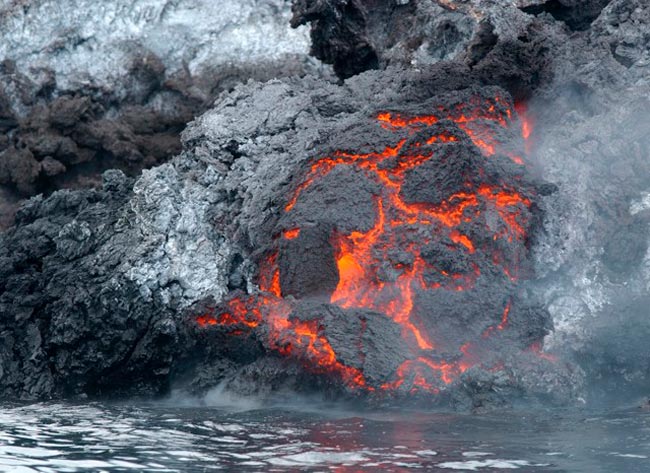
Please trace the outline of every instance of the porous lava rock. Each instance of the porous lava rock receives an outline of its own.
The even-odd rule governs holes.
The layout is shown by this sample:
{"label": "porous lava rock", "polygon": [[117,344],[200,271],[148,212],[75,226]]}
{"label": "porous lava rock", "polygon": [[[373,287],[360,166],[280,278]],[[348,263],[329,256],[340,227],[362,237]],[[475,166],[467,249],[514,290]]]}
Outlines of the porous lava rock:
{"label": "porous lava rock", "polygon": [[[39,398],[54,396],[163,393],[173,385],[201,391],[220,383],[242,394],[296,387],[386,399],[379,391],[436,402],[478,408],[522,398],[570,400],[582,393],[582,371],[561,357],[544,352],[542,343],[572,335],[563,323],[598,311],[623,281],[642,281],[627,286],[630,294],[642,298],[648,273],[645,259],[626,274],[625,247],[642,254],[645,216],[641,112],[647,66],[643,22],[648,8],[638,0],[612,0],[584,30],[544,12],[520,10],[543,2],[530,0],[516,3],[456,2],[455,17],[471,26],[453,60],[413,64],[412,48],[392,61],[395,41],[374,41],[373,18],[358,19],[370,10],[361,2],[338,2],[356,6],[344,26],[336,26],[343,13],[328,14],[329,2],[313,2],[318,8],[301,18],[309,2],[296,2],[297,22],[327,20],[314,27],[326,27],[325,41],[342,41],[341,31],[352,31],[355,45],[369,44],[378,60],[358,63],[380,68],[355,75],[338,84],[311,76],[235,86],[183,132],[183,151],[169,163],[146,171],[133,183],[119,173],[107,174],[103,190],[54,193],[51,197],[32,199],[18,214],[17,225],[0,237],[2,272],[0,298],[2,397]],[[424,290],[416,287],[413,305],[429,309],[411,322],[441,336],[436,349],[419,346],[391,313],[333,297],[347,266],[341,264],[342,242],[353,233],[368,235],[381,219],[378,202],[387,188],[377,174],[397,167],[423,150],[423,161],[404,171],[400,201],[428,209],[445,202],[447,188],[458,194],[474,192],[481,215],[475,220],[437,228],[433,241],[421,241],[421,260],[459,278],[463,290],[455,291],[442,271],[423,271]],[[495,208],[499,193],[480,190],[482,185],[509,186],[531,205],[513,204],[526,219],[524,239],[489,238],[507,226]],[[511,131],[499,132],[498,120],[475,120],[475,125],[496,126],[488,135],[460,120],[436,115],[439,108],[467,102],[470,97],[490,99]],[[375,279],[390,287],[418,260],[408,248],[381,253]],[[532,133],[534,160],[522,166],[526,144],[512,133],[522,131],[528,112],[515,113],[513,98],[527,97],[537,125]],[[344,78],[358,53],[370,58],[369,49],[340,44],[330,58]],[[351,159],[365,154],[366,168],[346,164],[319,175],[328,158]],[[418,132],[453,135],[459,142],[417,143]],[[377,12],[404,12],[407,17],[424,2],[400,2],[402,6]],[[630,84],[628,110],[612,109]],[[2,109],[2,126],[14,126],[15,112]],[[522,273],[506,275],[504,263],[516,261]],[[625,155],[637,170],[632,175],[616,160]],[[360,338],[358,330],[365,326],[381,337]],[[615,238],[621,223],[631,229],[627,239]],[[547,309],[560,329],[551,335]],[[362,375],[366,391],[351,387]],[[342,355],[318,363],[331,350]],[[408,18],[394,18],[394,25],[406,25]],[[434,189],[426,185],[430,178],[440,184]],[[504,254],[496,262],[492,250]],[[540,109],[538,100],[553,104]],[[324,41],[314,50],[328,50]]]}
{"label": "porous lava rock", "polygon": [[90,188],[100,186],[102,171],[116,168],[135,178],[144,169],[164,162],[181,152],[180,134],[188,122],[208,108],[219,94],[241,81],[252,79],[260,80],[318,71],[318,67],[307,55],[307,40],[304,30],[292,31],[288,24],[289,5],[282,0],[263,2],[255,0],[222,2],[218,5],[208,1],[134,1],[114,0],[100,3],[74,0],[63,6],[58,1],[34,0],[25,2],[10,2],[0,7],[0,178],[2,192],[12,197],[0,202],[0,229],[6,228],[13,218],[17,200],[63,188]]}

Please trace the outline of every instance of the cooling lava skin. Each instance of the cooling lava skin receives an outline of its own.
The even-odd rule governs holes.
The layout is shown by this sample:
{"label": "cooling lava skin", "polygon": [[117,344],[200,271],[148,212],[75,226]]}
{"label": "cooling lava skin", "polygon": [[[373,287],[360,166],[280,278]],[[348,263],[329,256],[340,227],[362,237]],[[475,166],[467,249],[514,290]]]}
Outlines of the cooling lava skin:
{"label": "cooling lava skin", "polygon": [[296,175],[277,221],[275,236],[269,247],[259,251],[258,291],[251,295],[233,294],[224,303],[201,312],[196,320],[201,327],[244,339],[255,338],[264,348],[256,355],[287,358],[313,374],[327,377],[345,391],[377,395],[437,395],[459,381],[462,374],[473,367],[493,371],[501,369],[506,358],[537,349],[549,327],[548,313],[523,297],[518,282],[529,275],[528,239],[540,217],[534,201],[543,188],[530,177],[523,155],[530,124],[520,119],[508,94],[494,86],[449,94],[404,110],[379,110],[367,121],[339,138],[340,148],[306,161],[308,166]]}
{"label": "cooling lava skin", "polygon": [[[647,277],[644,263],[646,212],[631,209],[647,201],[646,131],[640,127],[647,115],[647,3],[640,0],[566,0],[387,2],[294,1],[294,25],[310,23],[313,55],[332,65],[340,81],[318,66],[313,74],[230,86],[211,107],[189,124],[181,135],[182,152],[168,163],[149,169],[133,180],[114,170],[103,175],[103,189],[59,192],[29,201],[16,215],[15,225],[0,235],[0,398],[15,399],[164,395],[174,389],[201,396],[217,385],[238,394],[306,391],[401,403],[405,398],[464,409],[506,405],[528,400],[566,404],[584,398],[587,376],[597,383],[603,376],[574,362],[572,339],[589,336],[586,329],[605,302],[643,295],[631,308],[643,307]],[[0,98],[0,127],[11,131],[0,142],[19,144],[15,115]],[[626,357],[597,355],[601,367]],[[53,104],[76,106],[78,99],[59,97]],[[639,364],[634,375],[645,383],[647,367]],[[626,352],[626,338],[609,345]],[[610,325],[603,325],[602,336],[608,340]],[[630,369],[615,369],[629,379]],[[633,95],[621,97],[635,83]]]}

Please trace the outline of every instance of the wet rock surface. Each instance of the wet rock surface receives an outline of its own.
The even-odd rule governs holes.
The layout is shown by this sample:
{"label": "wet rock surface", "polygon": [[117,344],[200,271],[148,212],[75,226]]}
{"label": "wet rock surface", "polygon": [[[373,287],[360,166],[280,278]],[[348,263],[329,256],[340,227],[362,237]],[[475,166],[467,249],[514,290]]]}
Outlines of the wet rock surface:
{"label": "wet rock surface", "polygon": [[[0,236],[0,334],[0,394],[6,398],[40,398],[49,396],[159,394],[174,386],[198,392],[222,383],[234,392],[261,393],[288,387],[354,395],[347,382],[361,372],[368,386],[390,384],[407,397],[420,381],[415,370],[398,385],[394,375],[412,345],[386,311],[341,306],[330,300],[341,281],[340,255],[330,235],[370,231],[377,222],[378,181],[366,171],[340,166],[306,188],[290,213],[286,209],[292,195],[305,181],[314,163],[333,154],[376,154],[403,137],[405,151],[410,149],[408,127],[391,131],[377,122],[379,112],[406,119],[474,97],[502,97],[509,108],[525,97],[534,122],[532,158],[521,172],[508,155],[523,149],[522,139],[497,132],[498,156],[486,158],[476,141],[454,121],[432,123],[426,132],[458,133],[460,142],[422,148],[432,157],[407,172],[400,196],[409,204],[439,205],[449,194],[465,192],[487,183],[511,186],[532,204],[525,210],[527,238],[504,246],[483,228],[498,231],[498,218],[468,222],[462,231],[479,250],[470,258],[464,241],[448,232],[423,247],[422,260],[462,274],[479,265],[482,279],[466,291],[417,291],[415,302],[427,308],[419,323],[440,335],[437,362],[461,363],[463,343],[499,331],[470,354],[494,361],[463,368],[449,385],[438,377],[438,396],[424,395],[425,401],[478,410],[520,399],[567,402],[583,394],[585,372],[594,381],[604,370],[584,370],[572,362],[566,341],[595,339],[580,327],[602,312],[623,280],[631,297],[644,298],[647,269],[646,196],[643,97],[647,97],[647,42],[642,26],[648,7],[634,0],[579,3],[521,1],[515,6],[478,1],[452,2],[400,2],[376,9],[361,0],[348,2],[293,2],[294,24],[311,22],[314,54],[348,79],[339,85],[312,75],[235,86],[183,132],[181,153],[169,163],[146,171],[135,182],[115,171],[105,175],[101,190],[58,191],[47,198],[34,198],[17,214],[15,226]],[[151,143],[130,147],[142,137],[167,132],[133,127],[134,141],[110,141],[129,134],[121,127],[112,134],[101,127],[106,113],[84,96],[53,99],[58,114],[46,113],[37,122],[38,140],[23,139],[27,146],[17,147],[5,136],[8,161],[24,163],[18,176],[11,166],[0,169],[0,177],[29,188],[42,174],[58,176],[75,138],[67,130],[80,123],[96,131],[124,155],[153,153]],[[315,357],[295,344],[296,327],[315,330],[315,347],[331,346],[348,369],[337,378],[327,371],[305,368]],[[0,93],[0,127],[15,129],[23,118],[16,113]],[[522,272],[512,281],[484,248],[497,249],[505,261],[516,261]],[[278,250],[280,295],[263,269]],[[244,301],[246,318],[232,323],[224,316],[237,298]],[[279,329],[267,321],[280,304],[288,304],[279,317],[295,330]],[[414,263],[406,250],[382,258],[404,267]],[[399,271],[387,267],[377,272],[382,282],[397,281]],[[427,284],[444,284],[446,279],[432,271],[422,273]],[[358,328],[365,325],[368,339],[358,343]],[[497,330],[506,312],[509,330]],[[558,353],[551,355],[542,349],[543,340]],[[447,43],[444,22],[454,26]],[[629,108],[613,108],[626,96]],[[385,24],[394,25],[392,36],[386,36]],[[296,239],[283,236],[299,227]],[[522,126],[514,112],[510,124]],[[601,356],[602,366],[615,350]]]}

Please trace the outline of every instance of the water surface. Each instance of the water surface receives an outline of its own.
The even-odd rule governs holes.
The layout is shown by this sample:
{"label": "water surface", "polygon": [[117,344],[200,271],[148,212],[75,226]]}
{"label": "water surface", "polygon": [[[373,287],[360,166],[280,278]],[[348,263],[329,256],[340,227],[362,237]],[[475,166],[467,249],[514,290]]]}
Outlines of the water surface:
{"label": "water surface", "polygon": [[147,404],[69,403],[5,404],[0,407],[0,471],[23,472],[65,472],[88,471],[122,472],[285,471],[324,471],[347,472],[370,471],[403,472],[407,471],[562,472],[650,472],[650,413],[637,409],[506,412],[473,415],[405,410],[366,411],[347,409],[334,405],[301,401],[299,405],[262,406],[255,403],[241,403],[217,406],[180,405],[172,402]]}

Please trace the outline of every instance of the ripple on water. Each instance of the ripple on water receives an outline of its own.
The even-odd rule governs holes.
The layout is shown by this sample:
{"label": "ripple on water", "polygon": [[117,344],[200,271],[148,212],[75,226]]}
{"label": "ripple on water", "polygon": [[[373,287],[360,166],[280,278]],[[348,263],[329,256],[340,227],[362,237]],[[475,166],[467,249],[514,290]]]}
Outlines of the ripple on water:
{"label": "ripple on water", "polygon": [[525,460],[512,460],[490,459],[488,460],[475,460],[455,462],[443,462],[436,465],[440,468],[461,470],[468,471],[476,471],[481,468],[502,469],[518,469],[524,467],[543,467],[550,466],[550,464],[534,464]]}
{"label": "ripple on water", "polygon": [[543,473],[554,471],[590,472],[595,471],[619,471],[646,473],[650,451],[650,415],[636,411],[586,417],[543,413],[520,415],[515,413],[475,416],[418,412],[364,412],[326,409],[292,410],[285,407],[250,410],[161,405],[136,406],[89,404],[34,404],[26,406],[6,406],[0,410],[0,472],[47,473],[100,471],[117,472],[253,471],[382,471],[391,472],[452,470],[499,472],[519,469],[526,472]]}

